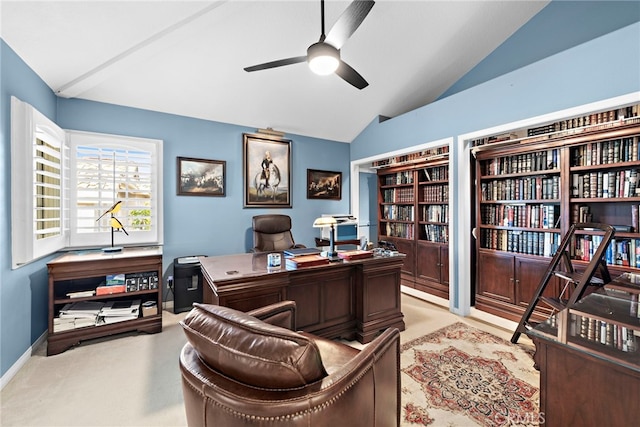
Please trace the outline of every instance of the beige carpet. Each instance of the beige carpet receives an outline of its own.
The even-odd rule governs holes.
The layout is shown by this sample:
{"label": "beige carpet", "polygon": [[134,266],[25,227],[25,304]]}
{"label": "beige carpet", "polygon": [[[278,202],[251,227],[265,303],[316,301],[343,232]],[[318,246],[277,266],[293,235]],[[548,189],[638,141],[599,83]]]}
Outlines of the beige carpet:
{"label": "beige carpet", "polygon": [[[180,350],[186,340],[178,323],[187,313],[175,315],[165,310],[163,314],[163,332],[158,334],[129,334],[89,341],[58,355],[46,357],[45,348],[37,348],[36,353],[4,388],[0,395],[0,423],[3,427],[20,426],[185,426],[186,422],[183,406],[178,360]],[[511,337],[511,331],[495,328],[470,318],[461,318],[440,307],[403,294],[402,307],[407,328],[400,336],[404,343],[456,322],[463,322],[507,339]],[[525,336],[519,340],[522,346],[532,346]]]}

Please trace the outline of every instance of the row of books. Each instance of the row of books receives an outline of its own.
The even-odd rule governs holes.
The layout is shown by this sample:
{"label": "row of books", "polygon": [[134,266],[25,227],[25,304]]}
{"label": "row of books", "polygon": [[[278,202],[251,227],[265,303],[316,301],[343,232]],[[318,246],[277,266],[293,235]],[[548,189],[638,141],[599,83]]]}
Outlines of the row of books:
{"label": "row of books", "polygon": [[640,197],[640,188],[637,184],[638,176],[638,170],[634,169],[628,169],[617,171],[602,171],[583,173],[584,174],[575,173],[571,174],[571,197],[580,198],[617,198]]}
{"label": "row of books", "polygon": [[528,129],[527,136],[532,136],[556,132],[571,129],[595,125],[614,121],[630,117],[638,117],[640,105],[633,105],[631,106],[576,117],[533,128]]}
{"label": "row of books", "polygon": [[[625,124],[638,123],[637,119],[640,115],[640,104],[630,106],[587,115],[583,115],[535,127],[528,129],[526,133],[529,138],[525,142],[533,142],[547,140],[550,136],[547,134],[556,133],[555,137],[565,136],[569,134],[601,130]],[[505,133],[484,137],[472,141],[472,146],[480,146],[509,140],[524,139],[525,135],[519,135],[515,133]]]}
{"label": "row of books", "polygon": [[605,141],[595,142],[572,148],[571,151],[572,166],[585,166],[611,164],[640,160],[640,147],[635,137],[631,137]]}
{"label": "row of books", "polygon": [[422,215],[421,217],[423,221],[436,222],[448,223],[449,213],[449,205],[429,205],[427,206],[422,206]]}
{"label": "row of books", "polygon": [[436,167],[429,167],[423,169],[424,177],[424,181],[439,181],[448,180],[449,176],[449,166],[438,166]]}
{"label": "row of books", "polygon": [[[640,239],[622,238],[613,238],[605,252],[605,262],[610,265],[631,266],[631,267],[640,268]],[[590,261],[602,240],[602,236],[596,235],[576,235],[570,249],[570,255],[575,259],[586,261]]]}
{"label": "row of books", "polygon": [[415,236],[414,231],[414,225],[409,223],[386,223],[383,231],[385,236],[392,237],[397,237],[409,239],[414,239]]}
{"label": "row of books", "polygon": [[421,201],[426,202],[438,202],[436,203],[444,202],[448,202],[449,193],[449,189],[448,185],[441,184],[439,185],[433,185],[422,187],[422,197]]}
{"label": "row of books", "polygon": [[53,328],[54,332],[58,332],[90,326],[96,326],[104,324],[110,324],[138,318],[140,314],[141,300],[118,300],[105,302],[95,301],[79,301],[66,304],[61,308],[58,317],[53,319]]}
{"label": "row of books", "polygon": [[424,229],[425,235],[420,239],[432,242],[443,243],[448,243],[448,226],[444,225],[429,224],[425,224]]}
{"label": "row of books", "polygon": [[481,175],[492,176],[506,174],[525,173],[537,171],[544,171],[557,169],[558,163],[558,149],[549,149],[532,153],[528,153],[502,157],[488,160],[481,162]]}
{"label": "row of books", "polygon": [[382,214],[384,219],[392,220],[409,221],[414,221],[414,205],[383,205],[383,210]]}
{"label": "row of books", "polygon": [[559,205],[539,204],[513,205],[493,205],[483,204],[481,207],[481,220],[483,225],[536,228],[548,229],[551,228],[558,228],[556,223],[560,220],[560,209]]}
{"label": "row of books", "polygon": [[386,159],[379,160],[372,162],[372,167],[382,167],[405,163],[409,162],[413,162],[446,155],[449,153],[449,146],[436,147],[438,148],[429,149],[403,155],[391,157]]}
{"label": "row of books", "polygon": [[402,171],[394,174],[386,175],[383,176],[383,185],[390,185],[409,184],[413,183],[414,176],[412,171]]}
{"label": "row of books", "polygon": [[636,352],[638,349],[638,339],[635,334],[633,329],[623,326],[601,320],[575,314],[571,314],[571,318],[569,324],[569,335],[575,337],[579,337],[586,340],[620,350],[624,352]]}
{"label": "row of books", "polygon": [[485,229],[481,229],[481,248],[548,257],[553,255],[557,249],[561,240],[560,233],[527,231]]}
{"label": "row of books", "polygon": [[539,200],[554,200],[559,198],[560,178],[559,176],[546,177],[538,176],[537,177],[515,178],[511,178],[503,180],[494,180],[481,183],[481,193],[482,201]]}
{"label": "row of books", "polygon": [[388,203],[413,203],[415,199],[414,196],[414,191],[413,187],[405,187],[403,188],[384,189],[382,194],[383,198],[383,202]]}
{"label": "row of books", "polygon": [[593,222],[593,217],[590,206],[577,204],[571,204],[571,222],[572,224]]}

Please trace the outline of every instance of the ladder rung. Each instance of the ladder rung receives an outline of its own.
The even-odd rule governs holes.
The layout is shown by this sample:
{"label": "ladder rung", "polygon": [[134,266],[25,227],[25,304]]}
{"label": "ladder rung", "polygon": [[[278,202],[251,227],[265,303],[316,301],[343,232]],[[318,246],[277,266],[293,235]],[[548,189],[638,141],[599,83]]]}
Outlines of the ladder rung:
{"label": "ladder rung", "polygon": [[553,298],[545,296],[540,296],[540,301],[541,301],[555,309],[559,311],[563,310],[566,306],[566,300],[562,300],[558,298]]}
{"label": "ladder rung", "polygon": [[[577,272],[553,271],[552,274],[555,276],[565,280],[570,281],[576,284],[580,283],[584,273]],[[589,284],[597,286],[601,286],[605,283],[601,278],[593,276]]]}

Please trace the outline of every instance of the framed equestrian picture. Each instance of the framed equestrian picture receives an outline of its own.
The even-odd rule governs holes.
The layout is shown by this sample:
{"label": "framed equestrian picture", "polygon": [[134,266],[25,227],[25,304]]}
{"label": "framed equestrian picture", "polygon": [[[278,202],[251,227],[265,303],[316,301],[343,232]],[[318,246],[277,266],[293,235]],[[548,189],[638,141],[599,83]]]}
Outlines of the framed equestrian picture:
{"label": "framed equestrian picture", "polygon": [[342,172],[337,172],[307,169],[307,199],[318,199],[341,200]]}
{"label": "framed equestrian picture", "polygon": [[244,180],[243,184],[244,194],[244,207],[264,207],[291,207],[291,141],[280,137],[266,134],[243,134],[243,170]]}
{"label": "framed equestrian picture", "polygon": [[177,195],[202,196],[225,196],[226,178],[226,161],[212,160],[182,157],[177,157]]}

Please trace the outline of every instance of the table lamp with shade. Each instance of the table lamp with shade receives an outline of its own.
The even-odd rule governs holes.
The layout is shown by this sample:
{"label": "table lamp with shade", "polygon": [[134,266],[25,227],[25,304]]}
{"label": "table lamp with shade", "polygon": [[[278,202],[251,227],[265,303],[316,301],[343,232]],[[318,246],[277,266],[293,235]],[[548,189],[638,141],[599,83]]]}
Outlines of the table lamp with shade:
{"label": "table lamp with shade", "polygon": [[330,227],[330,240],[329,249],[327,252],[327,257],[331,260],[339,260],[337,253],[335,249],[335,226],[337,222],[335,218],[327,216],[328,217],[320,217],[314,220],[313,227],[318,228]]}

